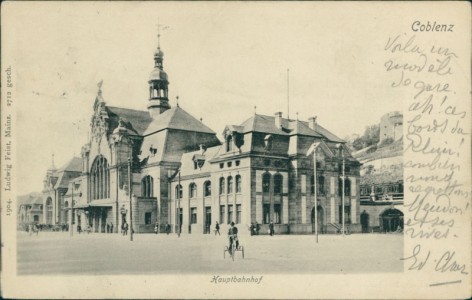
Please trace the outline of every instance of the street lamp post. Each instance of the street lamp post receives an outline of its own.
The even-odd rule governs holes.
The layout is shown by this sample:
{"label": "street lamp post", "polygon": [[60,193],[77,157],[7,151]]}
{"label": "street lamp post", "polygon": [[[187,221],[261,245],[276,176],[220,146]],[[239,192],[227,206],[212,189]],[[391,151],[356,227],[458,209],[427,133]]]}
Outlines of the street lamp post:
{"label": "street lamp post", "polygon": [[70,210],[69,227],[70,237],[74,236],[73,235],[73,224],[72,220],[73,216],[73,210],[74,192],[74,183],[72,183],[72,193],[70,205]]}
{"label": "street lamp post", "polygon": [[178,204],[177,213],[177,232],[179,239],[180,237],[181,232],[180,215],[180,205],[181,193],[182,193],[181,189],[181,185],[180,170],[179,169],[178,178],[177,194],[176,192]]}
{"label": "street lamp post", "polygon": [[314,167],[313,165],[314,175],[314,208],[315,228],[316,241],[318,244],[318,224],[317,195],[317,175],[316,154],[316,150],[320,143],[313,143],[311,147],[309,149],[307,153],[307,156],[311,154],[312,151],[313,155],[313,161]]}
{"label": "street lamp post", "polygon": [[129,189],[129,194],[130,212],[130,223],[129,227],[130,231],[130,241],[133,241],[133,230],[132,211],[132,180],[131,175],[132,177],[131,168],[131,157],[129,157],[128,160],[128,170],[129,186],[128,191]]}
{"label": "street lamp post", "polygon": [[342,164],[342,233],[344,237],[345,235],[345,162],[343,150],[342,146],[341,145]]}

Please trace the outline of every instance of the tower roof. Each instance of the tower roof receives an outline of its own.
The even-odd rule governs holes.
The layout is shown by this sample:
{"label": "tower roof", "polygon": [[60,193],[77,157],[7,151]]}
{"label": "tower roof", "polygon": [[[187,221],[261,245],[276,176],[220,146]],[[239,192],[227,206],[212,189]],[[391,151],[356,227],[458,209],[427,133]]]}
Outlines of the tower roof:
{"label": "tower roof", "polygon": [[155,67],[151,72],[149,77],[149,81],[159,80],[168,81],[168,78],[166,72],[161,69],[157,67]]}

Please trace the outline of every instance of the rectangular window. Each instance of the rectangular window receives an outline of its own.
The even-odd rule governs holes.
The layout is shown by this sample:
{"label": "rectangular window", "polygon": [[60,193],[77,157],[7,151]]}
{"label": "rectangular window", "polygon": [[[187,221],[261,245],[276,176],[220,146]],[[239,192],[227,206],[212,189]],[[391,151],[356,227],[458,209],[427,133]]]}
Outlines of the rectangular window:
{"label": "rectangular window", "polygon": [[197,208],[191,208],[191,224],[196,224],[197,222]]}
{"label": "rectangular window", "polygon": [[220,224],[224,224],[225,220],[225,207],[226,206],[222,205],[220,207]]}
{"label": "rectangular window", "polygon": [[240,165],[240,161],[238,159],[235,163],[236,166],[239,166]]}
{"label": "rectangular window", "polygon": [[274,223],[279,224],[281,223],[281,205],[279,204],[274,204]]}
{"label": "rectangular window", "polygon": [[[350,212],[351,210],[349,205],[346,205],[344,206],[345,210],[345,224],[350,224],[351,220],[350,215],[351,217]],[[343,205],[339,206],[339,224],[342,224],[342,206]]]}
{"label": "rectangular window", "polygon": [[229,225],[232,221],[233,223],[233,205],[228,205],[228,223]]}
{"label": "rectangular window", "polygon": [[224,163],[220,163],[219,165],[220,169],[223,169],[224,167]]}
{"label": "rectangular window", "polygon": [[241,205],[239,204],[237,205],[236,206],[236,223],[239,224],[241,223]]}
{"label": "rectangular window", "polygon": [[150,212],[146,212],[145,215],[145,220],[144,220],[146,225],[148,225],[152,223],[152,213]]}
{"label": "rectangular window", "polygon": [[264,204],[263,207],[263,223],[265,224],[269,224],[270,222],[270,204]]}
{"label": "rectangular window", "polygon": [[230,167],[232,166],[232,162],[227,162],[227,166]]}

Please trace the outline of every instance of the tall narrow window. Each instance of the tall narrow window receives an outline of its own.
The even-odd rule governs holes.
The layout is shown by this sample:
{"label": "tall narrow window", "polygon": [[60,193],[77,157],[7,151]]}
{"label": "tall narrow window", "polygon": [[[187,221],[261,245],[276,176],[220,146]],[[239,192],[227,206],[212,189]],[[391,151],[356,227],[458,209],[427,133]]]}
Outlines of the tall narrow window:
{"label": "tall narrow window", "polygon": [[98,199],[104,199],[110,197],[110,183],[109,166],[107,160],[102,156],[98,156],[94,161],[91,168],[91,172],[90,176],[91,180],[91,196],[93,200]]}
{"label": "tall narrow window", "polygon": [[233,139],[232,135],[228,135],[228,137],[226,139],[226,151],[228,152],[232,151],[233,147]]}
{"label": "tall narrow window", "polygon": [[233,192],[233,179],[230,175],[227,179],[228,180],[227,185],[227,193],[230,194]]}
{"label": "tall narrow window", "polygon": [[183,195],[182,194],[182,187],[181,185],[177,185],[175,188],[175,198],[177,199],[181,199]]}
{"label": "tall narrow window", "polygon": [[225,181],[224,177],[221,177],[219,181],[219,193],[220,195],[224,194],[225,190]]}
{"label": "tall narrow window", "polygon": [[228,223],[229,225],[232,221],[233,223],[233,205],[228,205]]}
{"label": "tall narrow window", "polygon": [[269,193],[270,189],[270,183],[271,177],[270,173],[264,173],[262,179],[262,187],[263,193]]}
{"label": "tall narrow window", "polygon": [[195,183],[191,183],[189,186],[189,198],[195,198],[197,195],[197,187]]}
{"label": "tall narrow window", "polygon": [[323,176],[319,176],[318,181],[318,193],[321,195],[325,195],[325,177]]}
{"label": "tall narrow window", "polygon": [[241,204],[237,204],[236,207],[236,223],[239,224],[241,223]]}
{"label": "tall narrow window", "polygon": [[225,220],[225,205],[221,205],[220,208],[220,224],[224,224]]}
{"label": "tall narrow window", "polygon": [[197,222],[197,208],[191,208],[191,224],[196,224]]}
{"label": "tall narrow window", "polygon": [[235,180],[236,178],[236,193],[241,193],[241,177],[240,175],[236,175]]}
{"label": "tall narrow window", "polygon": [[270,220],[270,204],[263,204],[263,223],[265,224],[269,224]]}
{"label": "tall narrow window", "polygon": [[274,204],[274,223],[279,224],[281,223],[281,205],[279,204]]}
{"label": "tall narrow window", "polygon": [[148,175],[144,177],[141,182],[142,194],[143,197],[153,197],[153,177],[152,177]]}
{"label": "tall narrow window", "polygon": [[[344,190],[344,195],[346,196],[350,196],[351,194],[351,183],[349,179],[347,178],[345,179]],[[338,182],[338,192],[339,196],[342,196],[342,179],[339,179]]]}
{"label": "tall narrow window", "polygon": [[204,184],[204,196],[207,197],[211,196],[211,181],[206,181]]}
{"label": "tall narrow window", "polygon": [[283,183],[283,178],[280,174],[276,174],[274,177],[274,194],[280,194],[282,193]]}

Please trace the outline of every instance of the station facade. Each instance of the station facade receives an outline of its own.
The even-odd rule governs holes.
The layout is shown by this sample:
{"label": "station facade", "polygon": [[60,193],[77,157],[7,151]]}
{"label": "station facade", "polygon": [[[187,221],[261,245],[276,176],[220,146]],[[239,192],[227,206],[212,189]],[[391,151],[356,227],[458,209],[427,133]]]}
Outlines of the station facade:
{"label": "station facade", "polygon": [[[105,232],[111,223],[115,232],[119,232],[124,221],[130,224],[136,233],[153,232],[156,223],[162,232],[168,223],[174,232],[179,229],[183,234],[199,234],[210,233],[219,221],[222,233],[232,221],[245,233],[251,224],[259,224],[261,233],[267,233],[268,224],[273,221],[276,233],[312,234],[317,221],[321,232],[340,232],[343,221],[351,232],[360,231],[360,164],[351,154],[344,141],[320,125],[315,117],[305,121],[286,118],[279,112],[269,116],[255,113],[239,125],[227,125],[222,132],[222,139],[211,129],[178,106],[171,107],[168,97],[169,80],[163,66],[164,55],[159,46],[154,55],[154,67],[149,78],[149,97],[146,110],[135,110],[107,105],[100,88],[95,99],[90,126],[90,139],[83,147],[80,155],[58,170],[53,166],[47,171],[43,193],[43,222],[47,224],[68,223],[71,215],[74,226],[89,227],[95,232]],[[317,146],[314,155],[308,151],[314,144]]]}

